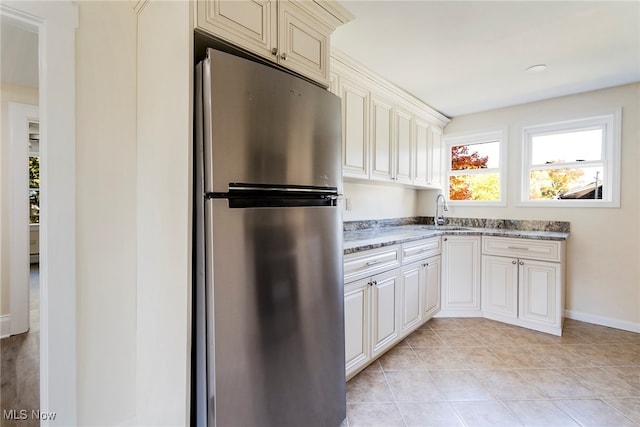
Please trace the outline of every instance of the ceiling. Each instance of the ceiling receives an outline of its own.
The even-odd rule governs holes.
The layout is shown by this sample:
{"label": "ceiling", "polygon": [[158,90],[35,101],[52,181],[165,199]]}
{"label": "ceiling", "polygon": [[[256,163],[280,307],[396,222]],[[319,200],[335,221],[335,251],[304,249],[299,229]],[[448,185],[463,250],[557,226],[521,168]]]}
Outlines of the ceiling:
{"label": "ceiling", "polygon": [[3,15],[0,22],[0,45],[1,61],[0,73],[1,83],[34,88],[38,88],[38,36],[37,32],[31,31],[24,26],[15,22]]}
{"label": "ceiling", "polygon": [[[338,0],[357,17],[339,28],[332,34],[332,45],[360,63],[450,117],[640,81],[640,1],[596,1],[412,1]],[[537,64],[547,64],[546,71],[527,73],[526,68]]]}
{"label": "ceiling", "polygon": [[[640,81],[640,1],[516,1],[338,0],[357,17],[353,21],[338,28],[332,35],[332,45],[449,117]],[[3,16],[1,24],[1,75],[3,83],[38,88],[37,58],[38,34],[15,24]],[[545,71],[534,73],[524,71],[527,67],[541,63],[548,65]]]}

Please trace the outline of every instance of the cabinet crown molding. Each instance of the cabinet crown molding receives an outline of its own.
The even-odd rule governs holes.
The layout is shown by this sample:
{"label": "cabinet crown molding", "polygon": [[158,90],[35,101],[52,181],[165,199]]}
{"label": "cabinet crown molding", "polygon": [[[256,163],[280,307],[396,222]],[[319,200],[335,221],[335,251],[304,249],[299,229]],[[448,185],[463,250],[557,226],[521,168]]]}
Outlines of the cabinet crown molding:
{"label": "cabinet crown molding", "polygon": [[[342,6],[335,0],[313,0],[314,4],[315,2],[332,15],[339,21],[340,21],[340,25],[345,24],[355,19],[355,16],[348,10]],[[304,0],[307,1],[312,1],[310,0]]]}
{"label": "cabinet crown molding", "polygon": [[423,112],[428,117],[430,122],[438,127],[442,128],[448,124],[451,119],[433,108],[420,99],[400,88],[369,69],[338,49],[332,46],[330,54],[331,58],[331,69],[338,68],[343,68],[353,73],[355,73],[370,80],[373,84],[398,97],[405,103],[413,109]]}

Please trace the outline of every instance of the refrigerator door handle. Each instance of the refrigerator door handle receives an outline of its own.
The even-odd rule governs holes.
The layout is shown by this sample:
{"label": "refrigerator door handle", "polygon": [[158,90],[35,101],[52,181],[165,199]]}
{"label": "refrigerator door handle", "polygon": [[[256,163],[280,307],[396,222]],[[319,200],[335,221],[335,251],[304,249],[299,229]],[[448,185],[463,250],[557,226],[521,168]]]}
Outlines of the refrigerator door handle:
{"label": "refrigerator door handle", "polygon": [[229,193],[242,192],[271,192],[275,193],[282,192],[283,194],[292,193],[324,194],[337,194],[337,188],[333,187],[319,187],[297,186],[260,185],[258,184],[229,184]]}

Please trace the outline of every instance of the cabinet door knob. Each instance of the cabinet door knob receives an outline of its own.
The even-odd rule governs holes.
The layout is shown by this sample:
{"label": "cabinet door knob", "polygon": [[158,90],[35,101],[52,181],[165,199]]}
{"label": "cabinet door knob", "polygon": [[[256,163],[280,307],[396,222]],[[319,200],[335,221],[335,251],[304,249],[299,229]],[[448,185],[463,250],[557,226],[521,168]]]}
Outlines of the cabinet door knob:
{"label": "cabinet door knob", "polygon": [[278,49],[274,47],[275,48],[272,48],[271,52],[273,55],[277,55]]}
{"label": "cabinet door knob", "polygon": [[286,61],[287,57],[287,54],[283,52],[280,56],[283,61]]}
{"label": "cabinet door knob", "polygon": [[520,261],[519,264],[520,265],[524,265],[524,262]]}
{"label": "cabinet door knob", "polygon": [[446,238],[442,239],[446,242],[448,239]]}
{"label": "cabinet door knob", "polygon": [[512,264],[515,264],[513,265],[517,264],[517,261],[516,260],[512,260]]}

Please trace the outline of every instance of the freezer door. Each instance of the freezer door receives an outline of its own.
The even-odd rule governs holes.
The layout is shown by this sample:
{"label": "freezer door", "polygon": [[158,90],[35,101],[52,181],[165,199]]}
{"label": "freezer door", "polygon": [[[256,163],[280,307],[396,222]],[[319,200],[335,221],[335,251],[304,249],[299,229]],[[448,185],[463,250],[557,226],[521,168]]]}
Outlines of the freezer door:
{"label": "freezer door", "polygon": [[227,199],[213,199],[206,202],[207,226],[207,296],[209,387],[209,426],[338,426],[345,416],[344,324],[343,315],[342,244],[340,207],[229,208]]}
{"label": "freezer door", "polygon": [[205,192],[226,192],[230,183],[259,183],[281,185],[299,185],[341,188],[341,106],[340,99],[326,90],[287,73],[264,65],[218,51],[209,48],[209,56],[203,63],[203,100],[205,159]]}

